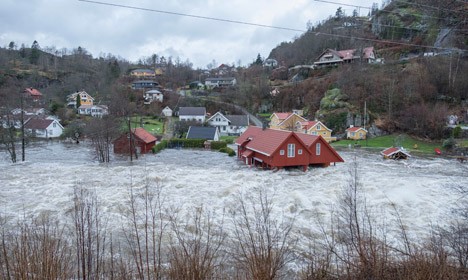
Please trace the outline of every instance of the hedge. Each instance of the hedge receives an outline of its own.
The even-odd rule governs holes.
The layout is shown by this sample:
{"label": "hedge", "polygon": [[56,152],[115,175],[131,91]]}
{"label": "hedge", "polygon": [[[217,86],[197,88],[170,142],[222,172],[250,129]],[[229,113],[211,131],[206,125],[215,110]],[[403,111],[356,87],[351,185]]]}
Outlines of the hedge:
{"label": "hedge", "polygon": [[[207,140],[201,139],[184,139],[179,139],[163,140],[153,147],[152,150],[153,153],[157,153],[164,149],[169,148],[204,148],[204,142]],[[228,149],[233,150],[227,147],[227,143],[223,141],[212,141],[211,144],[211,149],[214,150],[218,150],[227,148]]]}

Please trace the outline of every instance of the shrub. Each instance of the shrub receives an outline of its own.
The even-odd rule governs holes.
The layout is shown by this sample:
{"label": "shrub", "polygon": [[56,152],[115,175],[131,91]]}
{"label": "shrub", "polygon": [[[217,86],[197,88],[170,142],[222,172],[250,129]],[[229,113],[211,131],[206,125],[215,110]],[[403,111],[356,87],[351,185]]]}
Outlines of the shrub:
{"label": "shrub", "polygon": [[462,134],[462,129],[460,125],[456,126],[452,131],[452,134],[453,138],[460,138]]}
{"label": "shrub", "polygon": [[227,147],[227,143],[224,141],[212,141],[211,144],[211,149],[215,150],[219,150],[223,148]]}
{"label": "shrub", "polygon": [[452,137],[445,140],[444,141],[442,145],[444,149],[450,150],[454,148],[455,148],[456,144],[456,142]]}
{"label": "shrub", "polygon": [[236,155],[236,152],[232,149],[228,147],[225,147],[218,150],[218,151],[223,153],[227,153],[229,157],[230,156],[231,157]]}
{"label": "shrub", "polygon": [[167,148],[168,144],[168,141],[167,140],[163,140],[156,145],[152,147],[152,151],[153,153],[157,153],[166,148]]}

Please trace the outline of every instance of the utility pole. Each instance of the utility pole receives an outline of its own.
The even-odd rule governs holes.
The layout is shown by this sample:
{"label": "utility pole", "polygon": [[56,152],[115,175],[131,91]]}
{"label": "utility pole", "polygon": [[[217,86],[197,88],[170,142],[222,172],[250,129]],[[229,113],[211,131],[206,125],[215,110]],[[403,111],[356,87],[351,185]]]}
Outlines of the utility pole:
{"label": "utility pole", "polygon": [[132,142],[132,135],[131,128],[130,117],[127,117],[128,125],[128,129],[129,137],[128,135],[129,142],[129,146],[130,160],[133,161],[133,152],[132,145],[133,147]]}
{"label": "utility pole", "polygon": [[21,116],[21,133],[22,151],[22,161],[25,161],[25,139],[24,120],[24,93],[20,93],[20,98]]}

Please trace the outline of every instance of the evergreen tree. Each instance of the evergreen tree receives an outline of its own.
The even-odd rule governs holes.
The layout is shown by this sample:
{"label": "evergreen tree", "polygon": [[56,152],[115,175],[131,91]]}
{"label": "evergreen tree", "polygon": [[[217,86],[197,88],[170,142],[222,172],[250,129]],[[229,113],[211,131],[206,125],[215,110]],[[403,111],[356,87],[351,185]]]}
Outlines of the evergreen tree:
{"label": "evergreen tree", "polygon": [[263,61],[260,54],[258,54],[257,57],[256,61],[255,59],[255,64],[258,65],[262,65],[263,63]]}
{"label": "evergreen tree", "polygon": [[76,108],[78,109],[81,105],[81,98],[79,93],[78,92],[76,99]]}
{"label": "evergreen tree", "polygon": [[40,56],[40,48],[38,42],[35,40],[32,45],[31,47],[31,51],[29,59],[31,64],[37,64],[38,61]]}
{"label": "evergreen tree", "polygon": [[23,58],[27,57],[26,56],[26,48],[24,44],[22,44],[20,48],[20,56]]}

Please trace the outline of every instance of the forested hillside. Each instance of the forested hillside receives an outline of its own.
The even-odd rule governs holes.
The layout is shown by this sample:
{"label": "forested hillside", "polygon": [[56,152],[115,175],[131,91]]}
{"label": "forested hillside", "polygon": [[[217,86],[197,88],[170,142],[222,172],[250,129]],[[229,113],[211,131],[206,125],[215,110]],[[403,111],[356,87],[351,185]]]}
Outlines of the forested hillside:
{"label": "forested hillside", "polygon": [[[280,111],[304,110],[306,117],[323,121],[339,135],[349,124],[362,125],[364,121],[381,132],[405,131],[425,138],[445,138],[448,133],[445,129],[447,115],[457,115],[461,122],[467,122],[468,67],[467,52],[468,37],[467,4],[461,1],[419,0],[415,1],[387,1],[383,7],[374,6],[367,17],[360,17],[355,13],[347,16],[339,6],[334,15],[319,23],[309,23],[307,32],[290,42],[282,42],[267,56],[279,62],[275,69],[262,66],[262,57],[247,67],[232,67],[235,71],[225,74],[237,77],[237,86],[215,93],[214,97],[226,102],[241,105],[253,113]],[[6,48],[0,48],[0,87],[2,95],[10,98],[27,87],[37,88],[44,94],[47,107],[55,112],[63,108],[66,96],[75,91],[84,89],[103,104],[111,104],[113,96],[127,92],[128,102],[136,102],[135,97],[128,93],[131,80],[128,75],[131,70],[138,68],[164,68],[164,74],[156,78],[160,85],[174,93],[191,82],[221,75],[216,69],[194,69],[189,61],[181,62],[178,58],[164,57],[154,54],[142,58],[137,62],[130,62],[110,54],[104,54],[94,57],[86,51],[85,46],[70,50],[58,49],[54,46],[41,46],[34,40],[31,46],[19,45],[12,41]],[[380,63],[358,62],[326,68],[288,71],[290,67],[298,65],[313,65],[317,58],[327,49],[337,50],[360,49],[373,47]],[[324,100],[327,90],[338,90],[339,102],[331,103]],[[220,105],[209,104],[212,110],[224,109]],[[177,105],[177,100],[174,96],[170,105]],[[197,105],[208,102],[198,98]],[[367,114],[364,118],[364,106]],[[270,94],[275,89],[276,95]],[[205,95],[214,94],[206,91]]]}
{"label": "forested hillside", "polygon": [[[288,67],[300,64],[312,64],[325,49],[343,50],[350,49],[360,49],[373,46],[382,64],[358,63],[325,69],[307,71],[300,73],[306,80],[293,86],[280,86],[280,93],[274,101],[275,110],[288,110],[292,108],[304,108],[311,118],[316,117],[329,123],[334,130],[343,130],[346,118],[353,120],[362,118],[365,103],[368,110],[370,122],[387,132],[406,131],[423,137],[438,138],[443,137],[446,118],[450,113],[466,118],[466,104],[468,84],[465,78],[468,68],[466,51],[468,42],[467,5],[459,1],[390,1],[382,10],[374,9],[370,18],[344,15],[339,7],[334,16],[314,26],[310,26],[308,31],[292,42],[283,42],[270,52],[269,57],[278,60],[283,66]],[[326,91],[333,88],[339,89],[344,102],[339,108],[321,108],[321,101]]]}

